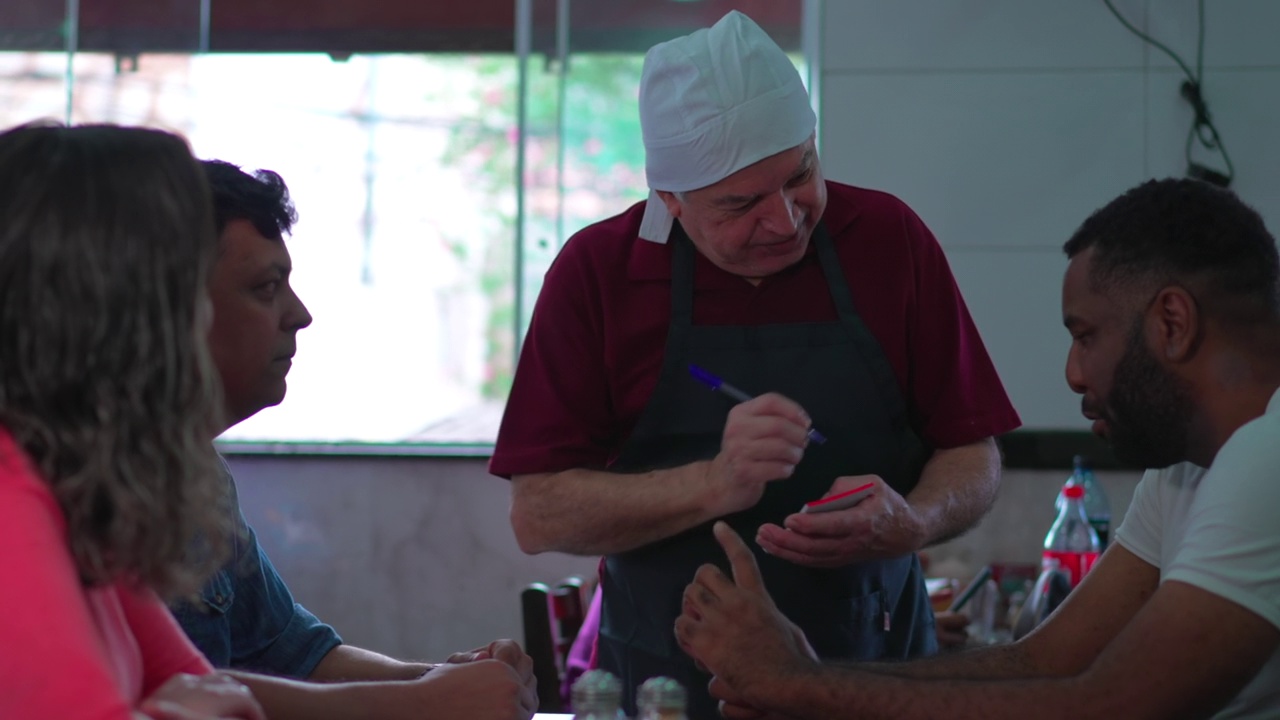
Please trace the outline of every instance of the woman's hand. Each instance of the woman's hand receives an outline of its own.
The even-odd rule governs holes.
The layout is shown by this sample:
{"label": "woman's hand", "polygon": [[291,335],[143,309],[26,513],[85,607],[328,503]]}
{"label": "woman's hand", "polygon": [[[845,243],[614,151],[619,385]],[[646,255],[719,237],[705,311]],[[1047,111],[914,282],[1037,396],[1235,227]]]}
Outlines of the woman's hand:
{"label": "woman's hand", "polygon": [[266,715],[247,687],[229,676],[219,673],[204,675],[175,674],[140,704],[138,710],[153,720],[266,720]]}

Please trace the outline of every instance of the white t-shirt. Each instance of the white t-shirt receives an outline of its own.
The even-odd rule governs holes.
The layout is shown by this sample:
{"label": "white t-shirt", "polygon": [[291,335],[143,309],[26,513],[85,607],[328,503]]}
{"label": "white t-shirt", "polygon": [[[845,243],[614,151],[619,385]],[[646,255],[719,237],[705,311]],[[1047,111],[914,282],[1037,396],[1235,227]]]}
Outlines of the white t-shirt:
{"label": "white t-shirt", "polygon": [[[1118,542],[1141,559],[1159,568],[1161,581],[1175,580],[1195,586],[1249,609],[1280,629],[1280,389],[1272,397],[1264,415],[1240,427],[1222,447],[1209,470],[1185,462],[1163,470],[1148,470],[1138,485],[1128,513],[1115,535]],[[1276,652],[1253,680],[1215,718],[1280,718],[1280,651]]]}

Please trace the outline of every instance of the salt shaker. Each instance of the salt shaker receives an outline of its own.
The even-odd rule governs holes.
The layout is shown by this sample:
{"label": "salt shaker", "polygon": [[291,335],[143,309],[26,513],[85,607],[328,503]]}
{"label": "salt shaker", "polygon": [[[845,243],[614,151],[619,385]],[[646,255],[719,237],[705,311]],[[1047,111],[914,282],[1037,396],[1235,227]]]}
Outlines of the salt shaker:
{"label": "salt shaker", "polygon": [[621,708],[622,690],[620,680],[608,672],[597,668],[586,672],[573,683],[571,691],[571,698],[574,720],[626,720]]}
{"label": "salt shaker", "polygon": [[637,694],[638,714],[636,720],[688,720],[686,712],[686,692],[678,681],[665,677],[655,677],[643,682]]}

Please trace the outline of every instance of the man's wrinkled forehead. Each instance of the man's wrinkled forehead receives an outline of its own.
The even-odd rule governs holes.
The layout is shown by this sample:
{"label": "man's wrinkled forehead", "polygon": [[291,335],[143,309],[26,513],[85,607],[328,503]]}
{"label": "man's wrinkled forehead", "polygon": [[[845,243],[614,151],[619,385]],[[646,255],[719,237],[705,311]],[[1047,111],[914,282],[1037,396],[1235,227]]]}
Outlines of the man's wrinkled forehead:
{"label": "man's wrinkled forehead", "polygon": [[803,145],[799,158],[790,173],[783,177],[771,178],[767,177],[761,178],[754,182],[738,183],[732,182],[733,176],[713,185],[708,188],[706,203],[713,207],[737,207],[756,198],[760,195],[776,191],[781,186],[787,186],[810,173],[816,165],[817,157],[812,141]]}

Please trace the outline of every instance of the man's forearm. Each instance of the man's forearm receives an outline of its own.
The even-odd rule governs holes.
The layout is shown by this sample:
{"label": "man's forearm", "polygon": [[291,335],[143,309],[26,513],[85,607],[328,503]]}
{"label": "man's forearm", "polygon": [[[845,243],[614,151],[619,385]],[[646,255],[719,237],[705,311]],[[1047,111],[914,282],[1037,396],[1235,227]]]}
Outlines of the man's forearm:
{"label": "man's forearm", "polygon": [[375,703],[383,702],[382,692],[377,685],[345,683],[339,684],[318,684],[237,671],[227,671],[236,679],[248,686],[270,720],[349,720],[353,718],[366,717]]}
{"label": "man's forearm", "polygon": [[955,448],[936,451],[925,466],[917,486],[905,498],[923,522],[925,538],[924,546],[940,543],[957,536],[971,528],[990,508],[999,489],[1001,469],[999,451],[993,439],[989,438],[975,443]]}
{"label": "man's forearm", "polygon": [[416,679],[432,668],[432,664],[403,662],[374,652],[343,644],[335,647],[319,662],[308,678],[314,682],[387,681]]}
{"label": "man's forearm", "polygon": [[571,470],[558,473],[520,476],[513,479],[512,522],[520,547],[529,554],[554,551],[583,555],[603,555],[627,551],[671,536],[719,516],[715,498],[709,497],[705,478],[709,462],[700,462],[680,467],[633,475],[584,470]]}
{"label": "man's forearm", "polygon": [[799,677],[783,676],[758,691],[759,707],[766,707],[789,717],[819,720],[856,717],[862,720],[931,720],[948,717],[1023,720],[1030,717],[1047,720],[1102,716],[1093,714],[1107,699],[1090,697],[1079,678],[1053,679],[1028,679],[999,682],[977,682],[953,679],[922,680],[891,677],[838,667],[825,667]]}
{"label": "man's forearm", "polygon": [[1055,674],[1051,669],[1037,666],[1024,644],[1014,643],[959,652],[952,652],[907,662],[856,663],[833,663],[857,671],[906,678],[929,679],[976,680],[1018,679],[1044,677]]}

